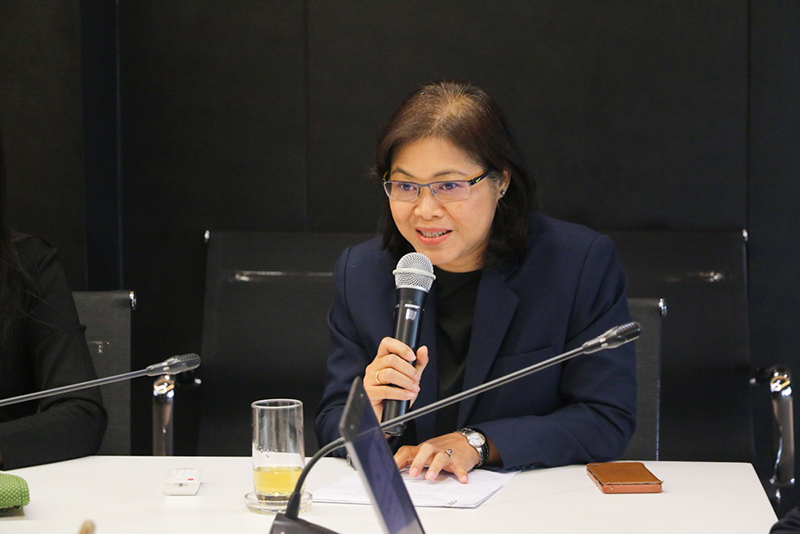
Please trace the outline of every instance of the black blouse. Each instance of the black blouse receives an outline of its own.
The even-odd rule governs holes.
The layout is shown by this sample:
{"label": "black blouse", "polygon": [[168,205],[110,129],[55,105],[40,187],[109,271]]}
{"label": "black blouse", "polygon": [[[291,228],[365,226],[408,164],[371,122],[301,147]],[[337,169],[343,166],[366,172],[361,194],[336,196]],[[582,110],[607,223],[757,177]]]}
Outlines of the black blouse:
{"label": "black blouse", "polygon": [[[437,301],[436,306],[437,344],[439,388],[439,400],[461,392],[469,346],[478,287],[481,276],[481,270],[463,273],[452,273],[435,268]],[[439,410],[436,416],[437,436],[456,431],[459,402]]]}

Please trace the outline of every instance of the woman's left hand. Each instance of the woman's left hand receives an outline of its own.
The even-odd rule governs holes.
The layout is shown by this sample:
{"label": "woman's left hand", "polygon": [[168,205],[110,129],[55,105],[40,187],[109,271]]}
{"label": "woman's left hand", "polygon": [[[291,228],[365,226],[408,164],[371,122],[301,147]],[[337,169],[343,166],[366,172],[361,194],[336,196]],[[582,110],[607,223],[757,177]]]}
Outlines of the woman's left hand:
{"label": "woman's left hand", "polygon": [[422,471],[424,467],[428,467],[426,475],[426,480],[434,480],[442,470],[454,473],[462,484],[468,482],[468,472],[478,464],[480,460],[479,454],[467,441],[465,436],[457,432],[448,434],[430,439],[416,446],[403,446],[395,453],[394,458],[399,470],[410,466],[409,475],[415,479]]}

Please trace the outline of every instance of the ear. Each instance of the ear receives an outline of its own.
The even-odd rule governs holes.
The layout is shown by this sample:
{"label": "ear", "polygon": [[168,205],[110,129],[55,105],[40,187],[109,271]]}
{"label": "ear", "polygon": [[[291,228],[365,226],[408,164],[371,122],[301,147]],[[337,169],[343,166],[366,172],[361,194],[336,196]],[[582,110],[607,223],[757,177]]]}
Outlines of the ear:
{"label": "ear", "polygon": [[499,182],[497,192],[498,190],[498,200],[503,197],[506,193],[510,184],[510,173],[504,169],[503,174],[503,179]]}
{"label": "ear", "polygon": [[510,174],[507,170],[504,170],[503,173],[502,187],[500,188],[507,191],[509,187],[511,179]]}

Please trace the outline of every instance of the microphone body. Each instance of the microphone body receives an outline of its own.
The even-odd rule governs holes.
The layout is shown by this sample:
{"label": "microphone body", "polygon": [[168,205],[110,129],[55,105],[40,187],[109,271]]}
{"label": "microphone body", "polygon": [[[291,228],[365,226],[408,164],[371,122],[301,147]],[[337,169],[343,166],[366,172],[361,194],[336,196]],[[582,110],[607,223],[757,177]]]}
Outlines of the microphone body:
{"label": "microphone body", "polygon": [[[418,253],[409,253],[401,258],[393,272],[397,289],[397,303],[395,307],[395,330],[394,337],[407,345],[415,352],[419,346],[418,341],[422,318],[423,307],[428,293],[435,278],[431,261],[425,255]],[[384,400],[383,407],[382,421],[388,421],[402,416],[408,411],[409,401]],[[405,424],[397,424],[386,429],[386,433],[395,436],[401,435],[405,428]]]}
{"label": "microphone body", "polygon": [[423,307],[428,293],[418,288],[410,288],[404,287],[397,290],[397,304],[395,308],[396,321],[395,328],[395,338],[406,344],[414,351],[419,347],[418,339],[420,330]]}
{"label": "microphone body", "polygon": [[[415,352],[419,347],[419,334],[421,323],[423,307],[428,293],[420,288],[403,287],[397,289],[397,304],[395,310],[396,320],[394,337],[407,345]],[[385,400],[383,412],[382,421],[387,421],[402,416],[408,411],[409,401]],[[386,430],[389,435],[401,435],[406,425],[398,425]]]}

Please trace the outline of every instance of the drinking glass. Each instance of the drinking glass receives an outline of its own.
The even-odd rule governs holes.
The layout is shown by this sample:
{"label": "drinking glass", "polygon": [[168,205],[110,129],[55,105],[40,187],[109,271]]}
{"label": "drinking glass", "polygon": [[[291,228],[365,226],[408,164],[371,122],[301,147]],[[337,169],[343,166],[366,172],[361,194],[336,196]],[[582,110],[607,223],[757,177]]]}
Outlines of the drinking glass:
{"label": "drinking glass", "polygon": [[[275,513],[285,511],[290,496],[303,469],[305,460],[303,422],[303,405],[301,401],[292,399],[271,399],[252,402],[252,463],[254,486],[254,491],[245,496],[248,509],[263,513]],[[311,504],[311,494],[303,493],[300,510],[305,511],[309,509]]]}

